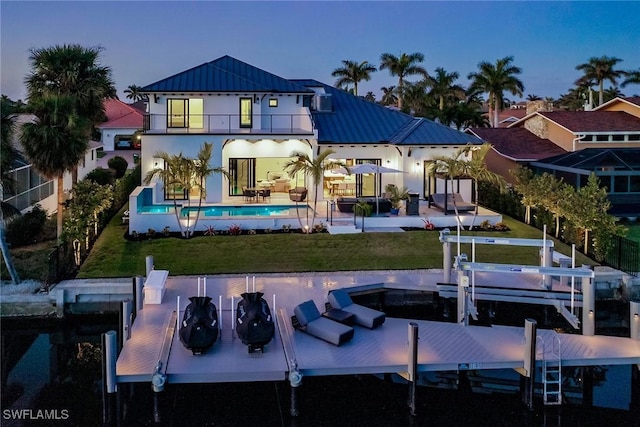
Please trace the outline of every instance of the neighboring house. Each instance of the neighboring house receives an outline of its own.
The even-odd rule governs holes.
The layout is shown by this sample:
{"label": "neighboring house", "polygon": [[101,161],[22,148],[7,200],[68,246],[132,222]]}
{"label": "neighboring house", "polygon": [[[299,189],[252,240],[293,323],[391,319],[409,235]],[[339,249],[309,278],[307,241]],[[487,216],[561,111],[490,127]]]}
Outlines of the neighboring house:
{"label": "neighboring house", "polygon": [[[276,194],[297,186],[307,186],[312,193],[314,189],[304,176],[288,176],[283,168],[293,152],[302,152],[312,157],[327,147],[337,152],[330,159],[347,164],[372,163],[400,170],[405,173],[347,176],[340,179],[353,185],[344,188],[346,194],[357,196],[381,195],[387,183],[405,186],[427,198],[427,188],[432,188],[425,173],[426,166],[435,156],[448,155],[461,146],[482,143],[478,138],[425,119],[417,118],[387,108],[314,80],[287,80],[228,56],[224,56],[143,87],[141,92],[148,95],[149,101],[142,140],[141,157],[142,175],[157,167],[163,167],[160,160],[153,155],[159,152],[195,157],[204,142],[213,143],[212,166],[225,168],[231,176],[228,180],[216,173],[206,181],[206,203],[242,201],[242,187],[270,186]],[[168,188],[157,180],[153,185],[153,203],[162,204],[169,200],[199,197],[198,193],[186,194],[180,189]],[[323,181],[318,200],[335,197],[334,176],[328,174]],[[471,200],[471,187],[459,189],[467,199]]]}
{"label": "neighboring house", "polygon": [[545,138],[540,138],[523,128],[472,128],[467,131],[480,139],[491,143],[493,149],[488,152],[485,158],[488,169],[504,177],[508,183],[515,184],[515,179],[510,172],[520,166],[526,166],[535,161],[566,153],[564,149]]}
{"label": "neighboring house", "polygon": [[[57,179],[49,179],[40,174],[21,153],[21,146],[19,140],[23,124],[35,119],[35,116],[28,114],[19,114],[15,122],[15,130],[12,144],[17,148],[19,155],[9,173],[15,185],[15,192],[8,188],[3,188],[2,200],[12,205],[24,213],[32,209],[34,205],[38,204],[50,214],[57,212]],[[78,179],[82,179],[97,166],[97,151],[103,144],[90,140],[88,150],[78,168]],[[70,190],[72,185],[71,173],[66,173],[63,181],[64,191]]]}
{"label": "neighboring house", "polygon": [[[640,216],[640,166],[636,153],[640,151],[640,97],[625,98],[617,98],[590,111],[550,111],[542,104],[533,104],[526,116],[504,129],[493,133],[484,129],[468,129],[471,133],[495,145],[489,168],[509,178],[503,171],[510,169],[514,163],[527,164],[539,173],[548,172],[579,188],[593,171],[599,178],[601,185],[606,187],[612,206],[612,213],[623,216]],[[549,141],[563,152],[545,154],[551,147]]]}
{"label": "neighboring house", "polygon": [[130,105],[116,99],[108,99],[104,101],[105,113],[107,120],[99,125],[98,128],[101,134],[101,140],[104,145],[104,151],[112,151],[122,149],[140,149],[140,132],[143,128],[144,116],[144,112],[133,105]]}

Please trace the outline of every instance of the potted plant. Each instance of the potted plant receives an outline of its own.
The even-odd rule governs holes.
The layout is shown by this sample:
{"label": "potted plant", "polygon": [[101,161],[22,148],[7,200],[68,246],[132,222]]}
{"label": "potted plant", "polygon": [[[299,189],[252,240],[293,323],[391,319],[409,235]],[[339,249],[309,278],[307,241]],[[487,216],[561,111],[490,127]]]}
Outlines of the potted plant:
{"label": "potted plant", "polygon": [[403,202],[409,199],[409,190],[405,187],[400,188],[393,184],[389,184],[384,188],[388,198],[392,205],[391,212],[392,215],[398,215],[399,211],[403,206]]}

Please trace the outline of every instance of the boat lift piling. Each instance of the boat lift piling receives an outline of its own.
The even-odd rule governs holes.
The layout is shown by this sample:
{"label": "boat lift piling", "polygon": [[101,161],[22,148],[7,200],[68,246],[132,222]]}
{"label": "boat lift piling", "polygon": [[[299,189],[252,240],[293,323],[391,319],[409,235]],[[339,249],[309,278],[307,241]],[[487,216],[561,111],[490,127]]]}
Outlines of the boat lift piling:
{"label": "boat lift piling", "polygon": [[408,325],[408,379],[409,391],[408,404],[411,416],[416,416],[416,385],[418,378],[417,366],[418,364],[418,348],[419,328],[417,322],[410,322]]}
{"label": "boat lift piling", "polygon": [[111,330],[102,334],[101,340],[102,350],[102,383],[103,405],[103,424],[110,425],[114,423],[116,410],[114,409],[115,403],[115,395],[117,391],[116,365],[118,354],[118,339],[116,331]]}
{"label": "boat lift piling", "polygon": [[143,298],[143,289],[144,281],[142,276],[136,276],[133,280],[133,301],[134,319],[143,308],[144,303]]}
{"label": "boat lift piling", "polygon": [[[640,341],[640,301],[630,301],[630,338],[635,340]],[[640,365],[638,367],[640,370]]]}
{"label": "boat lift piling", "polygon": [[520,373],[523,380],[521,383],[522,401],[525,406],[530,410],[533,410],[533,402],[535,378],[537,331],[537,322],[533,319],[525,319],[524,331],[525,339],[525,346],[524,363],[523,368],[515,369]]}

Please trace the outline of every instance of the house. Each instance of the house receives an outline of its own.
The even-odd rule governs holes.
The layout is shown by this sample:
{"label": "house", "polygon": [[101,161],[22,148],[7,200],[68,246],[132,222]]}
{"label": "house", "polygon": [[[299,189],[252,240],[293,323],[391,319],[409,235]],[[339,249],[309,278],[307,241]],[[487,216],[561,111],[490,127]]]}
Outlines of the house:
{"label": "house", "polygon": [[117,99],[106,99],[104,103],[105,113],[107,120],[99,125],[98,129],[101,135],[101,141],[104,145],[103,150],[108,151],[137,148],[140,148],[140,132],[143,128],[144,112],[132,105],[127,104]]}
{"label": "house", "polygon": [[[24,213],[31,210],[37,203],[50,214],[57,212],[57,180],[48,178],[40,174],[21,153],[21,147],[19,140],[23,124],[34,120],[36,116],[29,114],[20,114],[16,116],[15,127],[12,144],[17,150],[19,154],[17,159],[15,159],[9,174],[15,185],[15,189],[3,188],[2,201],[8,203]],[[94,141],[89,141],[89,148],[78,167],[78,179],[82,179],[97,166],[97,150],[102,147],[101,143]],[[69,191],[72,186],[72,178],[71,173],[66,173],[63,180],[63,191]]]}
{"label": "house", "polygon": [[611,214],[623,216],[640,216],[640,163],[637,158],[640,147],[640,97],[617,98],[589,111],[552,111],[542,105],[533,104],[526,116],[504,129],[493,130],[476,128],[467,131],[494,145],[488,164],[490,169],[514,181],[507,171],[517,164],[528,165],[538,173],[548,172],[574,186],[580,187],[592,172],[597,175],[602,186],[606,187],[612,205]]}
{"label": "house", "polygon": [[[331,199],[339,193],[361,197],[380,196],[386,184],[405,186],[424,197],[428,197],[427,189],[437,187],[427,185],[426,165],[435,156],[448,155],[466,144],[482,144],[478,138],[422,118],[415,118],[399,111],[395,111],[314,80],[285,79],[229,56],[224,56],[143,87],[141,92],[148,96],[149,102],[142,135],[141,164],[143,176],[154,168],[163,167],[162,160],[153,156],[159,152],[195,157],[204,142],[213,143],[212,167],[223,167],[229,174],[229,180],[217,173],[206,181],[205,203],[243,203],[243,187],[269,187],[275,195],[286,195],[290,188],[307,187],[312,194],[315,190],[306,176],[289,176],[284,169],[294,151],[313,157],[326,148],[336,151],[329,160],[346,164],[372,163],[404,171],[393,174],[338,176],[328,173],[319,188],[318,200]],[[170,200],[184,200],[200,197],[199,193],[186,194],[182,189],[168,187],[158,180],[148,187],[153,194],[142,197],[139,193],[129,201],[135,204],[138,196],[147,203],[165,204]],[[130,228],[145,231],[147,222],[137,224],[132,217]],[[471,188],[459,189],[470,200]]]}

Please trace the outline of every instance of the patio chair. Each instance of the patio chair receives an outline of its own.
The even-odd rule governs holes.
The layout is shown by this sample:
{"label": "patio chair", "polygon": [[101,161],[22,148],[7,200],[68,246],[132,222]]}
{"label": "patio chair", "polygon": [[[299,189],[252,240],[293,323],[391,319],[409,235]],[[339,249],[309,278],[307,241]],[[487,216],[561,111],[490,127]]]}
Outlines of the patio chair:
{"label": "patio chair", "polygon": [[304,187],[296,187],[293,189],[289,190],[289,197],[291,201],[298,202],[302,202],[306,200],[308,190]]}
{"label": "patio chair", "polygon": [[249,190],[245,187],[243,187],[243,192],[244,200],[247,201],[251,201],[257,198],[257,195],[255,190]]}
{"label": "patio chair", "polygon": [[259,197],[261,197],[263,201],[267,201],[266,200],[268,197],[270,200],[271,191],[270,189],[264,189],[259,192]]}
{"label": "patio chair", "polygon": [[305,332],[317,338],[338,346],[347,342],[353,338],[354,332],[354,328],[323,317],[312,300],[308,300],[300,304],[294,308],[294,316],[292,316],[292,323],[295,328]]}
{"label": "patio chair", "polygon": [[330,291],[328,297],[328,301],[332,308],[341,310],[350,313],[354,315],[354,323],[358,325],[373,329],[383,324],[386,318],[385,313],[360,305],[354,303],[348,293],[341,289]]}

